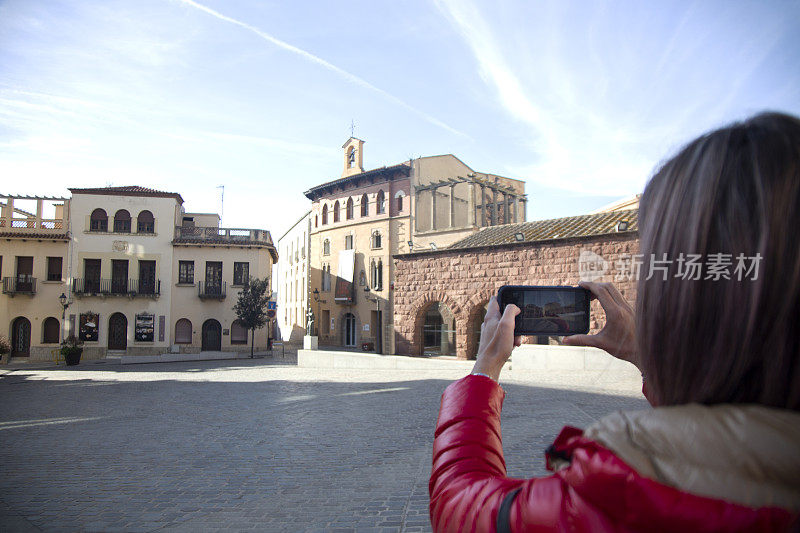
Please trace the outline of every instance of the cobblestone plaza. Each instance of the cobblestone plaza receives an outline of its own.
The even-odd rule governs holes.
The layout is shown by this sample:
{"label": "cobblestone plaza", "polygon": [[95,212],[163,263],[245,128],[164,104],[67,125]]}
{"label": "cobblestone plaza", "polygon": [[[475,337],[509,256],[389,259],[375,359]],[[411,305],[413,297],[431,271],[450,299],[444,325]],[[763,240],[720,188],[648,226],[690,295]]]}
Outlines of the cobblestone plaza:
{"label": "cobblestone plaza", "polygon": [[[0,376],[0,531],[193,531],[228,530],[281,531],[429,531],[427,482],[430,470],[432,436],[441,392],[451,381],[466,374],[463,366],[440,370],[348,370],[300,368],[269,359],[134,365],[99,364],[32,369],[5,367]],[[572,381],[502,381],[507,394],[503,418],[504,445],[509,476],[525,477],[544,474],[543,451],[565,423],[582,427],[612,411],[646,408],[635,382],[621,384],[612,392],[587,389]]]}

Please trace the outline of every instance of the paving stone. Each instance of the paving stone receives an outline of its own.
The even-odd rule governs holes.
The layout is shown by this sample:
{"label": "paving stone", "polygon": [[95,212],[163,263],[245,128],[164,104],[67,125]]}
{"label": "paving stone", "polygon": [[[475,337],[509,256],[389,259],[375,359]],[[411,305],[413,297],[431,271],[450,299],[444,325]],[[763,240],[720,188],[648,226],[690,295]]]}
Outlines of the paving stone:
{"label": "paving stone", "polygon": [[[85,365],[0,372],[0,465],[0,531],[22,528],[47,531],[319,531],[396,532],[429,531],[427,483],[430,470],[432,436],[442,390],[464,370],[363,370],[298,368],[261,359],[244,361],[214,361],[134,365]],[[532,382],[504,382],[507,393],[502,428],[509,476],[526,477],[545,474],[543,452],[564,425],[585,426],[610,411],[645,408],[637,383],[613,394],[570,383]]]}

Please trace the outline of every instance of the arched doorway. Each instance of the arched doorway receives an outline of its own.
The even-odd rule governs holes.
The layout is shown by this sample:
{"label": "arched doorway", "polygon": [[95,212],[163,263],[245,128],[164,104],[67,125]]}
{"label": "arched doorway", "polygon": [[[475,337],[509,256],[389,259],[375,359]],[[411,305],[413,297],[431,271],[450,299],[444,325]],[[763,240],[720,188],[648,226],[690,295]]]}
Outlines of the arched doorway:
{"label": "arched doorway", "polygon": [[30,353],[31,323],[26,317],[17,317],[12,324],[12,342],[11,357],[29,357]]}
{"label": "arched doorway", "polygon": [[467,357],[470,359],[476,359],[478,349],[479,345],[482,325],[485,318],[488,307],[488,303],[476,306],[470,315],[470,319],[468,325],[468,333],[470,336],[467,347]]}
{"label": "arched doorway", "polygon": [[202,330],[202,340],[201,349],[204,351],[221,351],[221,325],[216,319],[208,319],[203,323]]}
{"label": "arched doorway", "polygon": [[423,355],[434,356],[443,355],[456,356],[455,333],[455,321],[454,316],[447,306],[443,303],[439,302],[434,302],[425,312],[422,335],[423,343]]}
{"label": "arched doorway", "polygon": [[112,315],[109,319],[108,334],[108,350],[125,350],[127,347],[127,319],[124,314],[117,312]]}
{"label": "arched doorway", "polygon": [[355,316],[351,313],[347,313],[344,317],[343,326],[343,337],[344,345],[348,347],[352,347],[356,346],[356,320]]}

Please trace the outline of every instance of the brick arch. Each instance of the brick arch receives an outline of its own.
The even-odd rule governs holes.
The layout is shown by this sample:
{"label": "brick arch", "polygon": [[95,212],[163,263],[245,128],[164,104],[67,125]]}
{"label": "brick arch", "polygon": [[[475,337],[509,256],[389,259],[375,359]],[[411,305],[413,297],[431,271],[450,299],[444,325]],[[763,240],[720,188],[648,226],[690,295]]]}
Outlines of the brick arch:
{"label": "brick arch", "polygon": [[465,353],[467,359],[475,359],[478,347],[478,340],[474,333],[476,329],[479,329],[482,322],[482,312],[484,307],[489,301],[492,295],[494,295],[493,291],[482,291],[487,293],[480,298],[476,297],[470,298],[470,306],[467,316],[465,336]]}
{"label": "brick arch", "polygon": [[425,314],[430,306],[434,303],[438,302],[446,305],[452,314],[455,322],[456,339],[455,339],[457,355],[460,359],[464,357],[459,348],[463,343],[462,335],[463,337],[462,325],[464,318],[462,307],[451,297],[445,293],[440,292],[426,293],[421,296],[414,305],[414,310],[411,315],[413,317],[412,324],[412,331],[410,332],[411,344],[409,351],[411,355],[421,356],[423,348],[422,330],[424,323]]}

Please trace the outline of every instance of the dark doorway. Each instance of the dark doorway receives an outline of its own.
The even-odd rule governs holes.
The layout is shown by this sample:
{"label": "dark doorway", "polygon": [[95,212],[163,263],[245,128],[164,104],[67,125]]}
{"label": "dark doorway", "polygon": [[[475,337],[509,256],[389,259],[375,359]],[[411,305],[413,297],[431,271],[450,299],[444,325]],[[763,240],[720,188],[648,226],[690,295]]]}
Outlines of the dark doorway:
{"label": "dark doorway", "polygon": [[348,312],[344,317],[343,332],[344,340],[344,345],[348,347],[354,347],[356,344],[356,320],[354,315]]}
{"label": "dark doorway", "polygon": [[128,292],[128,260],[112,260],[112,271],[111,292],[117,294],[123,294]]}
{"label": "dark doorway", "polygon": [[374,333],[376,341],[375,346],[376,353],[381,354],[383,350],[382,347],[383,336],[382,327],[382,311],[373,310],[371,313],[371,327]]}
{"label": "dark doorway", "polygon": [[17,317],[12,324],[12,347],[11,356],[16,357],[28,357],[30,354],[30,349],[31,327],[30,321],[24,317]]}
{"label": "dark doorway", "polygon": [[204,351],[221,351],[221,325],[216,319],[210,319],[205,321],[202,327],[202,344],[201,349]]}
{"label": "dark doorway", "polygon": [[156,294],[156,265],[155,261],[149,260],[139,260],[139,294]]}
{"label": "dark doorway", "polygon": [[27,256],[17,256],[16,259],[17,263],[16,282],[16,291],[21,293],[28,292],[32,292],[33,288],[33,257]]}
{"label": "dark doorway", "polygon": [[127,347],[127,319],[123,313],[114,313],[109,319],[108,342],[108,350],[125,350]]}

